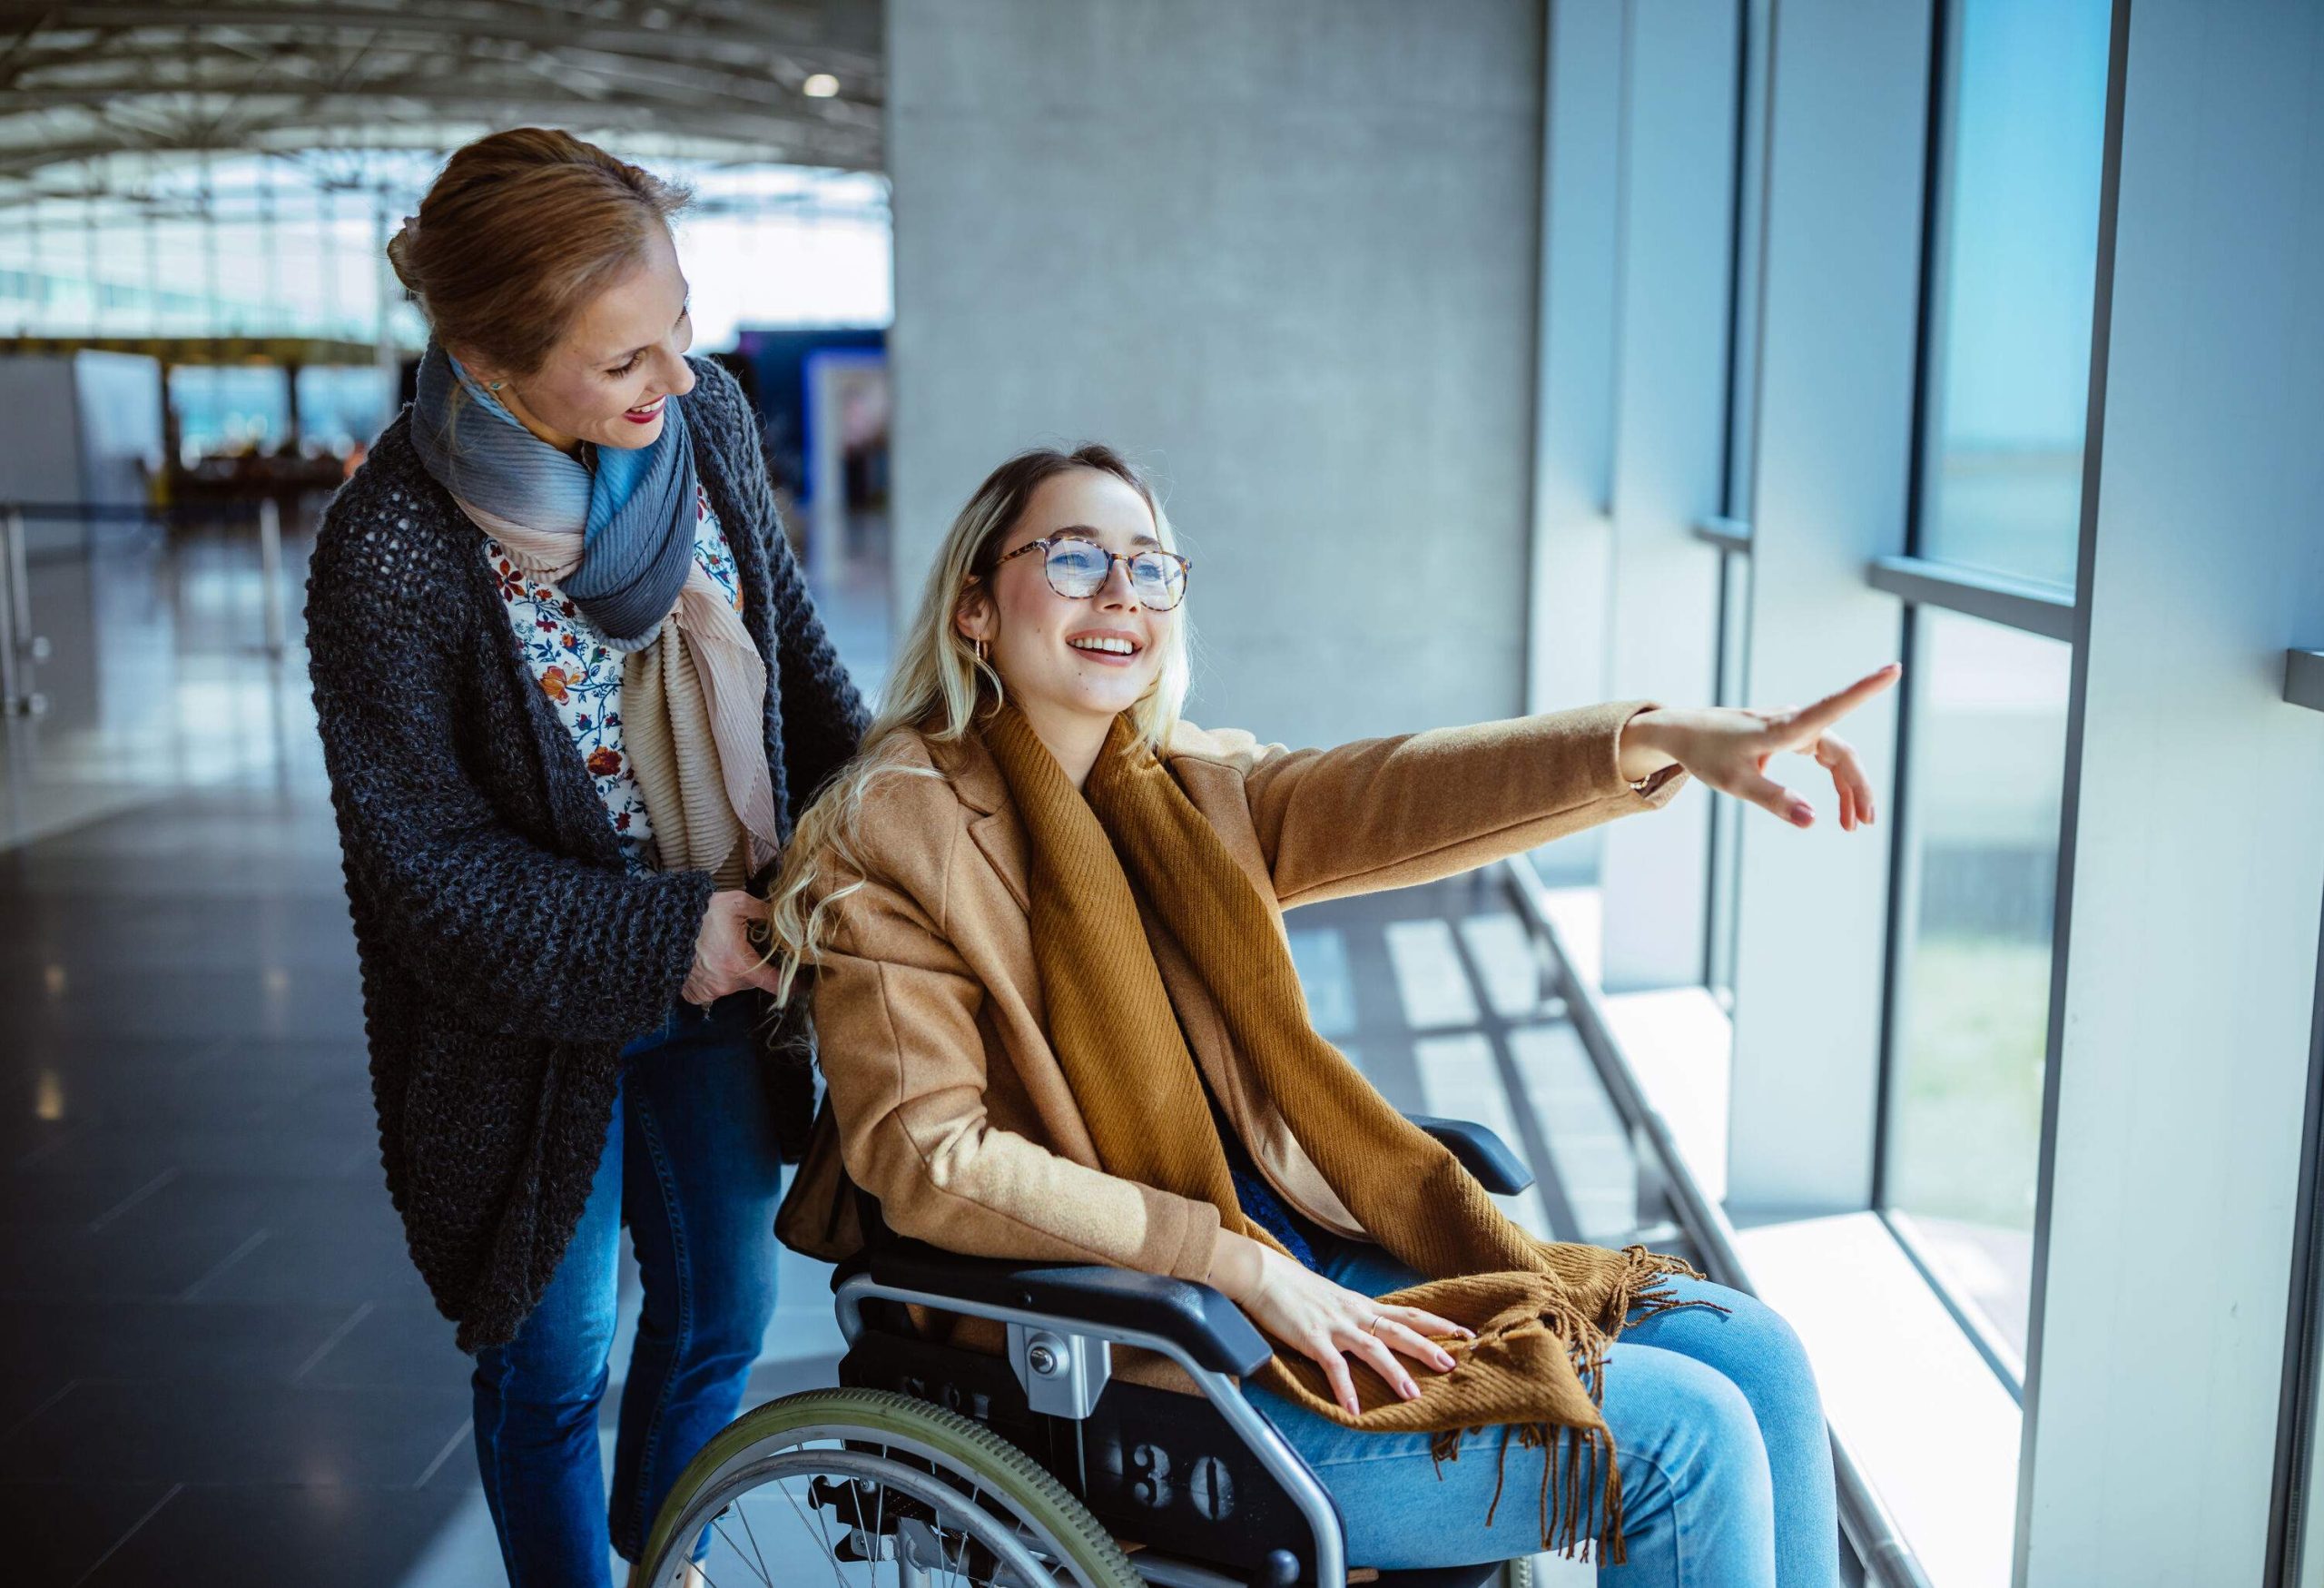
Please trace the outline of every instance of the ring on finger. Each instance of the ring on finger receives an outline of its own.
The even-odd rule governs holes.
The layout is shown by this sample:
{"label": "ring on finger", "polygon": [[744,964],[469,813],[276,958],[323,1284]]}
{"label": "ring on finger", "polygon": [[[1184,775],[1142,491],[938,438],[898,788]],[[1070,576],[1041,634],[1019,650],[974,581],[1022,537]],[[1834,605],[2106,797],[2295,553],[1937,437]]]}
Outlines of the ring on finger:
{"label": "ring on finger", "polygon": [[1376,1331],[1379,1325],[1385,1320],[1386,1317],[1385,1313],[1375,1313],[1370,1320],[1364,1327],[1364,1333],[1376,1335]]}

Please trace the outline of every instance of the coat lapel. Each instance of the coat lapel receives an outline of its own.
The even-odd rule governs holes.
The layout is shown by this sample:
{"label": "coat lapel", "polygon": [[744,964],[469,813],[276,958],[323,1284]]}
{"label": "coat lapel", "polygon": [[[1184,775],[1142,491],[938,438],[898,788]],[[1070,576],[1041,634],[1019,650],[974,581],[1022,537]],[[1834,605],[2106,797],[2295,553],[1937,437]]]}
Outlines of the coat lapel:
{"label": "coat lapel", "polygon": [[980,738],[972,736],[956,742],[923,741],[931,762],[949,781],[956,796],[970,814],[969,833],[1019,909],[1029,912],[1029,854],[1023,829],[1008,797],[1006,784],[993,758]]}
{"label": "coat lapel", "polygon": [[970,834],[1010,893],[1019,909],[1029,912],[1029,859],[1022,826],[1010,811],[997,811],[979,817],[970,824]]}

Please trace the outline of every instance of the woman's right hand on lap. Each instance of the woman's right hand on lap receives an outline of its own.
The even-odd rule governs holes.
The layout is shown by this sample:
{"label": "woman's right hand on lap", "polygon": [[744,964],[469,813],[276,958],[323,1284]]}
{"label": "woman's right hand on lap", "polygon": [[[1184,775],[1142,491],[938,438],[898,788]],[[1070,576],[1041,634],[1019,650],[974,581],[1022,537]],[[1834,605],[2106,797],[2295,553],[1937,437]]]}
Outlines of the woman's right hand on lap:
{"label": "woman's right hand on lap", "polygon": [[1471,1338],[1473,1332],[1423,1309],[1388,1305],[1331,1281],[1264,1243],[1232,1234],[1220,1238],[1241,1245],[1213,1268],[1212,1280],[1263,1330],[1317,1363],[1329,1380],[1335,1400],[1351,1416],[1361,1411],[1348,1359],[1351,1354],[1374,1369],[1403,1399],[1415,1398],[1420,1391],[1401,1359],[1409,1358],[1438,1372],[1450,1371],[1455,1360],[1431,1337]]}

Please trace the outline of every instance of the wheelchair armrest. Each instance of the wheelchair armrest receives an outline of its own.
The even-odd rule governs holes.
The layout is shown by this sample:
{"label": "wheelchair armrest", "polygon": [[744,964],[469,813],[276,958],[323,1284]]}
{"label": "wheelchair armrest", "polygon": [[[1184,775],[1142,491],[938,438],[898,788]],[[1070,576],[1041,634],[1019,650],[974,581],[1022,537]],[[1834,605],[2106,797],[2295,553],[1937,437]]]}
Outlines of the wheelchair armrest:
{"label": "wheelchair armrest", "polygon": [[1406,1116],[1410,1121],[1448,1148],[1459,1162],[1491,1193],[1513,1196],[1531,1187],[1536,1179],[1530,1169],[1494,1131],[1475,1122],[1414,1114]]}
{"label": "wheelchair armrest", "polygon": [[987,1305],[1021,1308],[1087,1327],[1095,1335],[1128,1330],[1159,1336],[1183,1348],[1198,1366],[1239,1376],[1254,1372],[1272,1356],[1272,1348],[1253,1324],[1224,1295],[1209,1286],[1101,1265],[1063,1265],[960,1256],[912,1240],[896,1239],[869,1253],[862,1267],[875,1284]]}

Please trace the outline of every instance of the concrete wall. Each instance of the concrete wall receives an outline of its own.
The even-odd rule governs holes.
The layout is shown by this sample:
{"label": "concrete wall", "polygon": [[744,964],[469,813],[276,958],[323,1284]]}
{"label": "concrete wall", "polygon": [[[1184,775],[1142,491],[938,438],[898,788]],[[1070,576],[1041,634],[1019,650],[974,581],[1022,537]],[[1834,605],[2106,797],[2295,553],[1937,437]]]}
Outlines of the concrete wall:
{"label": "concrete wall", "polygon": [[1192,716],[1297,744],[1502,715],[1522,709],[1541,154],[1541,18],[1535,0],[891,0],[887,19],[896,251],[894,488],[897,602],[910,613],[936,540],[982,474],[1018,447],[1091,438],[1119,445],[1154,469],[1196,567],[1189,600],[1198,646]]}

